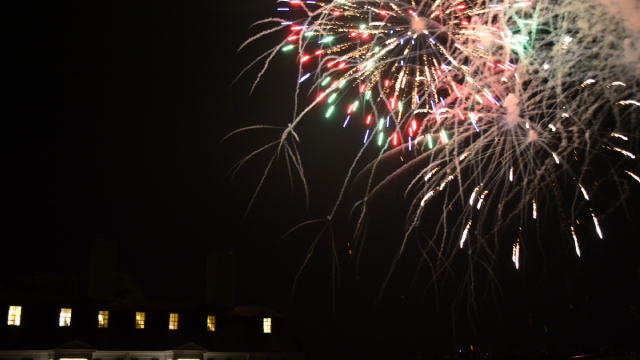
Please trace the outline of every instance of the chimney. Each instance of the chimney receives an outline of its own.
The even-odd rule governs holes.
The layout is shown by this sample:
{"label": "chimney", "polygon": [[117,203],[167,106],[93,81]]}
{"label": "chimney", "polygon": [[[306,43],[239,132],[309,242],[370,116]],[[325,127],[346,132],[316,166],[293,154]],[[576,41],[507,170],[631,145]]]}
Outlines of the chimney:
{"label": "chimney", "polygon": [[100,301],[110,301],[114,299],[116,292],[117,251],[118,243],[112,241],[106,242],[102,239],[95,239],[92,244],[88,289],[88,297],[93,300]]}
{"label": "chimney", "polygon": [[235,305],[236,279],[236,262],[234,253],[229,253],[225,254],[218,254],[210,255],[207,260],[207,277],[206,300],[207,304],[215,306],[222,309],[233,309]]}

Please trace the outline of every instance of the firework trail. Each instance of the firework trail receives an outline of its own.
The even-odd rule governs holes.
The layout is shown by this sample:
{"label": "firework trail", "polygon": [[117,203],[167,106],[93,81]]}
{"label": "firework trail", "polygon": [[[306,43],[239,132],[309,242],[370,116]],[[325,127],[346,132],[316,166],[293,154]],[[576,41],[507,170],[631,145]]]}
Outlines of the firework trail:
{"label": "firework trail", "polygon": [[[254,87],[272,59],[280,56],[297,57],[298,73],[293,121],[284,127],[280,139],[261,149],[276,148],[270,164],[281,155],[297,170],[306,187],[295,130],[313,108],[321,108],[325,118],[336,119],[335,126],[356,127],[362,132],[363,147],[355,158],[325,225],[328,229],[350,183],[366,183],[365,197],[355,205],[359,216],[355,237],[364,233],[370,200],[400,178],[413,179],[399,199],[413,199],[406,215],[404,234],[381,289],[381,296],[412,234],[423,233],[424,261],[429,264],[434,282],[451,271],[450,264],[456,256],[468,256],[465,281],[472,293],[478,268],[492,276],[500,248],[512,250],[515,269],[522,268],[528,241],[526,232],[511,238],[501,238],[499,231],[509,226],[535,228],[545,208],[553,208],[559,216],[566,249],[580,257],[579,233],[605,235],[600,228],[597,219],[609,209],[597,209],[591,202],[599,180],[613,177],[623,200],[629,179],[640,180],[633,171],[640,120],[640,69],[637,22],[625,2],[612,0],[456,1],[447,0],[403,1],[371,1],[339,0],[328,2],[280,0],[276,10],[288,19],[267,19],[280,24],[251,38],[243,46],[276,31],[282,42],[255,61],[267,58]],[[377,153],[376,160],[359,169],[356,165],[364,152]],[[403,157],[403,163],[385,174],[379,166]],[[438,221],[425,223],[425,211],[441,211]],[[581,224],[577,218],[588,208],[591,222]],[[354,253],[357,258],[365,242],[361,238]],[[447,208],[458,210],[448,214]]]}

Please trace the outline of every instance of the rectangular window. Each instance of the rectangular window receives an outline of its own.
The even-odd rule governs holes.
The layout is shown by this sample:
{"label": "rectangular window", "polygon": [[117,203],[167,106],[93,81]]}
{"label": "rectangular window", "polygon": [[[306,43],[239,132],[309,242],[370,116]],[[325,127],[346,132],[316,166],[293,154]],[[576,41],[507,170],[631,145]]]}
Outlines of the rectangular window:
{"label": "rectangular window", "polygon": [[138,329],[144,329],[145,323],[145,313],[143,312],[136,312],[136,324],[135,328]]}
{"label": "rectangular window", "polygon": [[170,330],[174,330],[178,329],[178,314],[175,313],[171,313],[170,315],[169,328]]}
{"label": "rectangular window", "polygon": [[215,316],[208,316],[207,319],[207,330],[210,331],[215,331],[215,324],[216,320]]}
{"label": "rectangular window", "polygon": [[98,324],[99,328],[108,328],[109,312],[110,311],[99,311],[98,320]]}
{"label": "rectangular window", "polygon": [[65,327],[70,326],[72,309],[64,308],[62,308],[60,313],[59,326],[61,327]]}
{"label": "rectangular window", "polygon": [[9,310],[8,319],[8,325],[18,326],[20,325],[21,315],[21,306],[10,306]]}
{"label": "rectangular window", "polygon": [[266,333],[271,333],[271,318],[264,318],[263,321],[263,332]]}

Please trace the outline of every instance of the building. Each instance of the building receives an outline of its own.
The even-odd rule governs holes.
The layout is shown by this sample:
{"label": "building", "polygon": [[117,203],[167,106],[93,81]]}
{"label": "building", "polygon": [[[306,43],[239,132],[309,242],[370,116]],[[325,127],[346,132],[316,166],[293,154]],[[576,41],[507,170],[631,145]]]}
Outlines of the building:
{"label": "building", "polygon": [[53,297],[13,294],[0,299],[0,310],[8,317],[0,325],[0,360],[194,360],[250,359],[291,360],[305,359],[296,336],[287,326],[285,317],[263,306],[234,306],[235,280],[235,266],[232,254],[218,255],[208,258],[207,301],[201,304],[167,303],[151,303],[134,299],[124,299],[116,293],[114,244],[96,241],[93,247],[90,274],[86,282],[87,296],[61,296]]}

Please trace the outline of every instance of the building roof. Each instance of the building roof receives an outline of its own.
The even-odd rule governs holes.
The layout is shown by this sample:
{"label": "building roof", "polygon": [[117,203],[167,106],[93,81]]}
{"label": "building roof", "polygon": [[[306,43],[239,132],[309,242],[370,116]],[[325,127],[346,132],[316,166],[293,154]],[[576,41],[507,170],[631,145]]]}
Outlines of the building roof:
{"label": "building roof", "polygon": [[96,350],[96,348],[83,342],[78,340],[75,340],[55,348],[57,350],[66,350],[70,349],[77,350]]}
{"label": "building roof", "polygon": [[172,350],[177,351],[202,351],[206,352],[208,350],[198,345],[191,342],[188,343],[183,345],[175,349]]}

